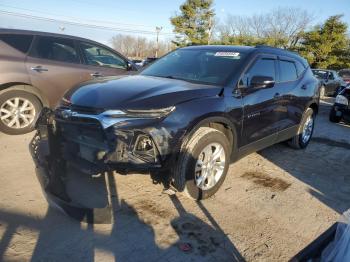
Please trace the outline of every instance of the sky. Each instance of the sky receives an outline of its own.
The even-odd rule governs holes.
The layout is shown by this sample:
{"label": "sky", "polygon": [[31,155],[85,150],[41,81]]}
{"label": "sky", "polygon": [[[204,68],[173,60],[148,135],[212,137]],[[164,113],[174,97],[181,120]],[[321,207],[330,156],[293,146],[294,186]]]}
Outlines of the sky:
{"label": "sky", "polygon": [[[114,0],[61,0],[57,1],[43,0],[0,0],[0,28],[14,28],[61,33],[78,36],[91,39],[106,44],[110,44],[110,39],[118,33],[140,35],[150,38],[155,38],[156,27],[162,27],[160,38],[165,40],[173,38],[172,29],[169,18],[179,11],[179,7],[185,0],[126,0],[122,1]],[[312,14],[314,18],[313,24],[321,23],[330,16],[337,14],[344,14],[343,21],[347,22],[350,27],[350,0],[336,0],[332,1],[326,0],[248,0],[214,0],[214,9],[219,20],[223,21],[228,14],[249,16],[255,14],[265,13],[275,8],[282,7],[294,7],[306,10]],[[86,26],[63,23],[67,20],[76,23],[82,23],[88,25]],[[42,17],[61,21],[55,21],[37,20]],[[100,26],[99,28],[86,27],[92,24]]]}

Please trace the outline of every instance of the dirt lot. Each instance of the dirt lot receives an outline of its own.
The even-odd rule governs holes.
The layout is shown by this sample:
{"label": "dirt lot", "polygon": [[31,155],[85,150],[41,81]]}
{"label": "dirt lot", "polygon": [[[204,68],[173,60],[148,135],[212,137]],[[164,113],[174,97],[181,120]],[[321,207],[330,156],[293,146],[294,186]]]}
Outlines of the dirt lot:
{"label": "dirt lot", "polygon": [[[114,223],[89,225],[76,222],[48,205],[43,196],[35,175],[33,165],[27,147],[33,134],[14,136],[0,135],[0,261],[181,261],[286,261],[335,222],[341,213],[350,208],[350,126],[328,123],[328,108],[324,106],[319,115],[313,140],[306,151],[296,151],[282,144],[276,145],[260,152],[251,155],[232,165],[224,185],[214,197],[202,202],[194,202],[179,194],[173,195],[165,194],[161,185],[154,185],[148,175],[132,175],[128,176],[112,175],[107,177],[113,187],[110,192],[114,213]],[[106,196],[106,192],[94,191],[92,185],[105,182],[104,177],[99,178],[84,178],[87,187],[92,189],[89,193],[75,189],[75,195],[86,194],[86,198],[100,206]],[[184,243],[190,243],[192,249],[188,252],[180,251],[179,246]]]}

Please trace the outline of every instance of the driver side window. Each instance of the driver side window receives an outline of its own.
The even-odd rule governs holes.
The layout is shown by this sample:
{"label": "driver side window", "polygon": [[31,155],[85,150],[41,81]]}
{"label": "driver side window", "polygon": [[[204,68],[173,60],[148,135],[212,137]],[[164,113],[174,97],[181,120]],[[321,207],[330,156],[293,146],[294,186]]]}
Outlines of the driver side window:
{"label": "driver side window", "polygon": [[127,69],[127,62],[116,54],[103,47],[95,45],[88,43],[81,43],[80,45],[84,56],[85,58],[85,63],[89,65],[107,67],[119,69]]}
{"label": "driver side window", "polygon": [[260,58],[254,62],[253,66],[251,66],[249,70],[245,73],[242,80],[244,85],[248,87],[251,86],[251,81],[252,77],[257,76],[261,76],[272,77],[273,81],[275,81],[276,77],[275,63],[275,59],[265,58]]}

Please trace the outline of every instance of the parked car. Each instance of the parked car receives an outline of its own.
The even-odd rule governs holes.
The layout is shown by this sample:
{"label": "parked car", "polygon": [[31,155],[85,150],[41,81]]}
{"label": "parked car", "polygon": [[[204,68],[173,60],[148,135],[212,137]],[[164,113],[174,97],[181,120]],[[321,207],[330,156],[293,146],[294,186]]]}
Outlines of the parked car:
{"label": "parked car", "polygon": [[131,61],[139,68],[141,68],[143,65],[144,61],[139,59],[135,59]]}
{"label": "parked car", "polygon": [[314,69],[312,69],[313,72],[315,76],[319,79],[321,86],[320,91],[320,95],[321,97],[330,96],[336,96],[337,93],[347,85],[347,84],[338,74],[335,70]]}
{"label": "parked car", "polygon": [[34,121],[43,106],[54,108],[64,93],[72,87],[81,82],[104,76],[109,76],[125,74],[129,71],[136,70],[135,66],[119,53],[104,45],[90,40],[66,35],[20,30],[0,29],[0,131],[9,134],[22,134],[32,130]]}
{"label": "parked car", "polygon": [[350,106],[349,108],[350,102],[350,85],[349,85],[341,91],[336,97],[335,102],[330,112],[329,119],[332,122],[338,123],[342,120],[344,120],[348,122],[350,122]]}
{"label": "parked car", "polygon": [[348,84],[350,84],[350,69],[341,69],[338,73],[341,78]]}
{"label": "parked car", "polygon": [[315,119],[319,105],[319,84],[306,61],[295,53],[280,49],[267,47],[203,46],[194,46],[179,49],[170,53],[152,64],[136,75],[91,81],[78,86],[67,92],[59,107],[54,111],[44,110],[37,124],[38,133],[33,140],[31,148],[38,174],[48,195],[54,194],[56,198],[67,199],[63,177],[71,165],[89,175],[112,171],[127,173],[135,171],[154,172],[166,176],[170,174],[169,180],[178,191],[185,192],[193,199],[205,199],[213,195],[223,183],[230,163],[254,152],[282,141],[287,141],[293,148],[300,149],[306,148],[312,137]]}

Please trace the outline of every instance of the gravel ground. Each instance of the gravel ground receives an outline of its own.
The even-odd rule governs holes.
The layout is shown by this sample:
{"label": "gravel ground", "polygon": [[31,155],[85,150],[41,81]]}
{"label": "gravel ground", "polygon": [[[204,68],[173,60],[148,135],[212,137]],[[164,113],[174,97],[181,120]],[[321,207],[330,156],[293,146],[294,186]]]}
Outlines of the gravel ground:
{"label": "gravel ground", "polygon": [[[215,196],[205,201],[195,202],[181,195],[163,191],[161,184],[154,185],[149,175],[135,175],[125,176],[110,174],[105,177],[93,178],[80,177],[90,191],[78,190],[72,191],[76,196],[80,195],[99,206],[106,201],[108,191],[113,208],[114,220],[113,224],[99,224],[89,225],[75,221],[48,205],[43,196],[34,172],[34,167],[27,148],[33,134],[18,136],[0,135],[0,261],[179,261],[286,261],[309,243],[336,221],[341,213],[350,208],[350,174],[348,167],[350,160],[350,126],[328,123],[328,106],[323,106],[318,117],[314,138],[305,151],[293,150],[283,144],[276,145],[249,156],[230,166],[229,173],[223,186]],[[96,185],[108,181],[109,187],[104,190],[93,190]],[[182,244],[187,244],[188,252],[181,251]]]}

